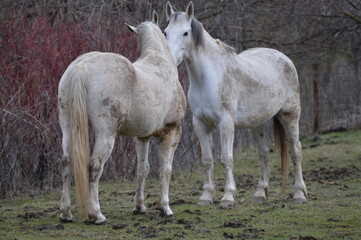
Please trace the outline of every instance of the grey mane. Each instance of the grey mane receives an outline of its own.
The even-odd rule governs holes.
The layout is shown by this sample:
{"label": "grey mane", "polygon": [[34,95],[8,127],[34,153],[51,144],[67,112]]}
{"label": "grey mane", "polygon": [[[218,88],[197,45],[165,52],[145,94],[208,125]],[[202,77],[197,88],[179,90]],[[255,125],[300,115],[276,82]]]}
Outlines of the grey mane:
{"label": "grey mane", "polygon": [[236,52],[235,48],[229,45],[218,39],[215,39],[216,43],[220,45],[226,52],[230,54],[232,53],[236,53]]}
{"label": "grey mane", "polygon": [[[200,23],[197,19],[193,17],[191,21],[191,25],[192,37],[195,44],[195,47],[199,47],[204,45],[204,34],[203,30],[204,30],[202,23]],[[231,54],[236,52],[234,48],[231,46],[217,39],[214,40],[221,46],[219,47],[223,48],[227,53]],[[186,16],[184,12],[175,12],[171,17],[171,21],[177,22],[182,20],[182,18],[186,18]]]}
{"label": "grey mane", "polygon": [[203,26],[196,18],[192,18],[191,24],[192,36],[196,47],[201,46],[202,46],[204,42],[203,37]]}

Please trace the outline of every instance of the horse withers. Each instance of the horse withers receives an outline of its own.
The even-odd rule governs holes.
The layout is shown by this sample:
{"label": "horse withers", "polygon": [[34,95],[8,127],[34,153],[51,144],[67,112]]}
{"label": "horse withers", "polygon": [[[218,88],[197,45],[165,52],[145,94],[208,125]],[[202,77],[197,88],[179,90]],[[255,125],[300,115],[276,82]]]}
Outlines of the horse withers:
{"label": "horse withers", "polygon": [[[104,164],[109,157],[113,148],[115,139],[119,135],[136,137],[137,167],[137,188],[135,196],[135,213],[144,213],[146,209],[144,202],[144,191],[145,179],[149,173],[148,153],[149,143],[152,136],[160,139],[160,156],[161,160],[159,206],[165,216],[174,214],[169,206],[168,194],[174,153],[179,142],[181,134],[181,124],[185,115],[186,103],[184,92],[178,80],[177,68],[165,38],[157,25],[157,14],[153,12],[153,22],[145,22],[135,27],[127,27],[138,36],[140,52],[140,57],[133,63],[121,55],[113,53],[90,52],[80,56],[70,64],[60,80],[58,94],[59,119],[63,135],[62,143],[63,153],[62,161],[63,167],[63,186],[61,202],[61,213],[60,217],[62,221],[72,221],[73,216],[70,210],[70,198],[69,193],[71,168],[74,167],[74,171],[78,200],[82,217],[100,225],[107,220],[100,210],[98,191],[98,185],[103,169]],[[95,144],[90,157],[88,123],[93,130],[95,137]]]}
{"label": "horse withers", "polygon": [[221,41],[212,38],[194,16],[194,7],[191,1],[187,7],[186,12],[175,12],[168,1],[166,8],[166,13],[169,23],[164,32],[170,47],[173,57],[177,64],[184,60],[187,68],[190,82],[188,98],[193,115],[193,126],[200,143],[202,156],[201,161],[205,173],[204,178],[203,193],[199,201],[200,205],[208,205],[212,203],[215,189],[213,181],[213,161],[211,141],[213,129],[218,128],[220,132],[221,148],[221,161],[225,169],[226,182],[224,195],[219,206],[225,209],[234,205],[234,197],[236,190],[233,174],[233,145],[235,129],[251,128],[260,159],[261,171],[257,189],[253,198],[253,202],[261,202],[266,200],[269,192],[269,172],[268,168],[269,152],[264,133],[264,125],[267,120],[273,118],[276,139],[280,147],[282,179],[283,187],[286,183],[287,175],[287,156],[289,150],[294,166],[295,173],[294,194],[293,198],[296,203],[305,203],[307,192],[302,173],[302,151],[299,139],[300,98],[298,78],[296,69],[291,60],[282,53],[276,50],[267,48],[255,48],[244,51],[237,55],[234,49]]}

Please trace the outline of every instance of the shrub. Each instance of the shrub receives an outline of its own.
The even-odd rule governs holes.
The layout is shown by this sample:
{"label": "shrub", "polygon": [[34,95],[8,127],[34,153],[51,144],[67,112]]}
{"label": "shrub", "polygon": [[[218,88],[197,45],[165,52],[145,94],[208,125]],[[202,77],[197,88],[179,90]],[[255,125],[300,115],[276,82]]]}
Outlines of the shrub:
{"label": "shrub", "polygon": [[[95,17],[83,22],[77,22],[73,20],[62,20],[45,15],[31,16],[25,14],[20,18],[17,12],[12,12],[1,25],[1,45],[0,60],[1,66],[0,73],[0,130],[1,134],[0,143],[0,198],[8,196],[18,191],[24,191],[32,184],[41,187],[51,188],[61,181],[61,168],[60,164],[61,148],[61,133],[57,118],[57,90],[59,81],[66,68],[77,56],[90,51],[106,51],[120,53],[133,61],[138,54],[136,38],[126,30],[123,19],[112,21]],[[127,147],[132,140],[124,140],[121,144]]]}

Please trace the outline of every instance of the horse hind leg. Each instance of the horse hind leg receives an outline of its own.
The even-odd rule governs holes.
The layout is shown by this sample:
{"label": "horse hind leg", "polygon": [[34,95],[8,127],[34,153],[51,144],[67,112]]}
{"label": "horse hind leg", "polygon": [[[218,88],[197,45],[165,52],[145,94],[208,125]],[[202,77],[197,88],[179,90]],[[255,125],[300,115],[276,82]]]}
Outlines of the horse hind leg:
{"label": "horse hind leg", "polygon": [[177,147],[181,137],[181,132],[182,132],[180,127],[179,127],[172,130],[167,134],[160,138],[160,155],[161,159],[160,180],[160,189],[159,202],[159,206],[163,214],[166,216],[174,215],[169,205],[169,186],[171,177],[173,160],[175,151]]}
{"label": "horse hind leg", "polygon": [[145,180],[149,173],[149,169],[148,154],[150,138],[137,138],[136,141],[137,163],[138,161],[137,168],[137,188],[134,200],[135,202],[135,207],[133,211],[133,213],[137,214],[141,214],[146,212],[146,208],[144,204],[144,190]]}
{"label": "horse hind leg", "polygon": [[70,188],[72,168],[69,157],[69,130],[66,117],[64,112],[60,111],[59,119],[62,132],[63,136],[62,137],[62,143],[63,155],[61,161],[63,169],[62,172],[62,176],[63,184],[61,201],[60,206],[60,210],[61,212],[60,217],[60,221],[65,222],[72,222],[73,216],[70,210],[71,203],[70,196]]}
{"label": "horse hind leg", "polygon": [[260,162],[260,177],[258,181],[258,184],[256,192],[253,197],[252,202],[256,203],[257,202],[264,202],[267,200],[269,189],[269,170],[268,166],[269,158],[269,149],[266,142],[266,139],[264,131],[264,127],[263,125],[260,127],[252,129],[252,135],[257,147],[257,150]]}
{"label": "horse hind leg", "polygon": [[89,209],[88,216],[91,221],[96,224],[102,224],[106,221],[106,217],[101,213],[100,209],[98,188],[99,184],[99,180],[102,174],[105,162],[106,162],[110,155],[114,146],[115,136],[105,136],[96,134],[96,139],[94,148],[93,153],[90,159],[89,168],[90,195],[89,204]]}
{"label": "horse hind leg", "polygon": [[289,151],[294,167],[294,172],[295,178],[294,187],[295,193],[292,200],[296,203],[304,203],[308,202],[306,198],[307,192],[306,186],[303,179],[302,168],[302,149],[301,144],[299,138],[299,115],[298,110],[296,113],[288,112],[282,113],[281,111],[277,116],[285,130],[287,136]]}

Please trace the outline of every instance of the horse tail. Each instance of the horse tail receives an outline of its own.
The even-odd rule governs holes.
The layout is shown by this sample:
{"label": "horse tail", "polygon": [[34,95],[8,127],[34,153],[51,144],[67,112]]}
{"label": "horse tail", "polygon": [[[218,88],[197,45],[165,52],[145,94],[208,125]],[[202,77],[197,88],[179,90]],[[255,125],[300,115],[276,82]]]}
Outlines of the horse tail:
{"label": "horse tail", "polygon": [[81,217],[84,219],[87,217],[89,189],[89,161],[90,153],[89,141],[88,118],[87,104],[88,86],[88,71],[86,65],[79,63],[75,65],[72,72],[71,72],[69,84],[69,112],[70,134],[70,156],[73,162],[77,201],[79,205]]}
{"label": "horse tail", "polygon": [[278,117],[274,117],[273,122],[274,135],[275,139],[275,143],[278,149],[279,155],[281,162],[281,186],[283,192],[286,188],[288,176],[288,145],[286,141],[286,138],[285,129],[277,118]]}

